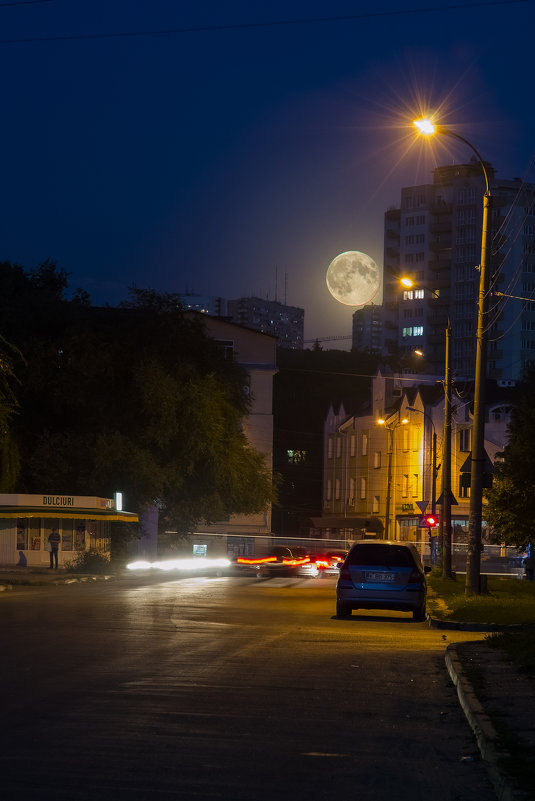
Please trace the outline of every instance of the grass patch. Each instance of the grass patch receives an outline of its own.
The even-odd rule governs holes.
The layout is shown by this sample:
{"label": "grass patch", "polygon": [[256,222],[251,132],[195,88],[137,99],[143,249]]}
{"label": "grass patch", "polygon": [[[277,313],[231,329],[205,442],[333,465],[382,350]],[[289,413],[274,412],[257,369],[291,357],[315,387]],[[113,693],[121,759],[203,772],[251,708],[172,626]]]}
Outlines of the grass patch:
{"label": "grass patch", "polygon": [[429,598],[428,605],[432,614],[445,620],[479,623],[493,623],[501,625],[516,624],[535,624],[535,582],[524,581],[512,578],[488,577],[488,594],[475,596],[465,596],[465,576],[454,579],[445,579],[435,573],[428,575]]}
{"label": "grass patch", "polygon": [[494,633],[485,638],[489,647],[500,648],[508,659],[521,671],[535,676],[535,629],[509,632]]}

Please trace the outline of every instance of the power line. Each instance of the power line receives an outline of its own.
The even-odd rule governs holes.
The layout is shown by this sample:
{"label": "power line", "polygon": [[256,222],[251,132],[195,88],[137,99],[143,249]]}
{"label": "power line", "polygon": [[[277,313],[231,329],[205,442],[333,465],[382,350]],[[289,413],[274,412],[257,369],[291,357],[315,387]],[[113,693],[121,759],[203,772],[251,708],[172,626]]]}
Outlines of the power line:
{"label": "power line", "polygon": [[[166,35],[260,29],[264,28],[346,21],[354,21],[366,19],[425,14],[471,9],[493,6],[507,6],[520,3],[531,3],[535,0],[483,0],[483,2],[464,3],[432,7],[418,7],[411,9],[365,12],[360,14],[303,18],[294,18],[256,22],[251,22],[194,26],[187,26],[154,30],[134,31],[125,31],[112,33],[74,34],[55,36],[31,37],[15,39],[0,39],[0,45],[66,41],[74,41]],[[51,0],[22,0],[22,2],[46,2]],[[12,5],[18,5],[23,3],[12,3]]]}
{"label": "power line", "polygon": [[55,2],[55,0],[21,0],[18,2],[0,2],[0,7],[14,7],[26,5],[40,4],[45,3],[51,2]]}

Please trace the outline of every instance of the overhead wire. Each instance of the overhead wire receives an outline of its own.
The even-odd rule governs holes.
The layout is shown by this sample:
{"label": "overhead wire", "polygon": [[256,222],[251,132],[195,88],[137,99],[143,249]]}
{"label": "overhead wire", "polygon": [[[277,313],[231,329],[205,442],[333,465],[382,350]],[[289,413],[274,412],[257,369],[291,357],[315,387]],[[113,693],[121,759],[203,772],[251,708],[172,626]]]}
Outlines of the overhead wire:
{"label": "overhead wire", "polygon": [[[378,11],[369,11],[358,14],[346,15],[327,15],[319,17],[301,17],[253,22],[224,23],[218,24],[183,26],[151,30],[108,32],[89,34],[73,34],[0,40],[0,45],[63,41],[73,41],[167,35],[173,34],[177,35],[182,34],[262,29],[272,27],[353,21],[376,18],[383,18],[444,12],[499,6],[508,6],[535,2],[535,0],[482,0],[478,2],[467,2],[447,5],[418,7],[413,8]],[[22,2],[46,2],[50,0],[22,0]],[[12,3],[16,5],[23,3]]]}

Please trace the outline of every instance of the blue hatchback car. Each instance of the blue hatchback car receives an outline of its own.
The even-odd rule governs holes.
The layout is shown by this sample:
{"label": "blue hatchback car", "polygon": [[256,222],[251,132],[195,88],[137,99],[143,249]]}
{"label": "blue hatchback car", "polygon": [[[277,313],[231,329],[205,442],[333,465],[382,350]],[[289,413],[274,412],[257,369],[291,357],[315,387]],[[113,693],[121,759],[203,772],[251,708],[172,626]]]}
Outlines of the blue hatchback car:
{"label": "blue hatchback car", "polygon": [[416,548],[411,543],[386,540],[362,540],[353,545],[340,569],[337,585],[336,613],[338,617],[347,617],[356,609],[380,609],[412,612],[414,620],[424,620],[426,616],[426,574],[432,568],[423,566]]}

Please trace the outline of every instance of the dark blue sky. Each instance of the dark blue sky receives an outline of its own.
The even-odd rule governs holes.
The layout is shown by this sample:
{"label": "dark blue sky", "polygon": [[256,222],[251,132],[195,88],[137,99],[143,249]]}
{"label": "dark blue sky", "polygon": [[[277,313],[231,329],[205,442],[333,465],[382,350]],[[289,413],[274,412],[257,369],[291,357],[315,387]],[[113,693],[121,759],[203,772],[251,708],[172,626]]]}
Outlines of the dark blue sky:
{"label": "dark blue sky", "polygon": [[[70,289],[86,288],[95,303],[116,303],[126,298],[128,285],[177,292],[188,291],[232,297],[257,293],[305,307],[305,337],[350,334],[352,310],[331,299],[324,278],[331,259],[344,250],[363,250],[383,266],[383,211],[399,202],[401,186],[430,182],[434,165],[470,160],[462,144],[446,139],[435,153],[413,136],[410,125],[419,106],[444,110],[440,120],[468,138],[505,178],[522,177],[535,182],[535,71],[533,66],[535,2],[479,3],[374,0],[373,4],[335,0],[247,2],[243,0],[50,0],[15,4],[0,0],[0,67],[2,74],[2,213],[0,217],[0,259],[14,261],[31,270],[48,257],[71,274]],[[246,26],[295,19],[293,23]]]}

